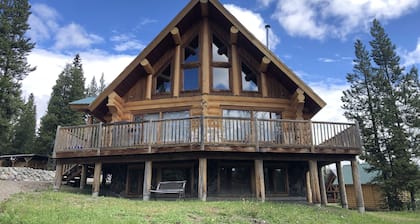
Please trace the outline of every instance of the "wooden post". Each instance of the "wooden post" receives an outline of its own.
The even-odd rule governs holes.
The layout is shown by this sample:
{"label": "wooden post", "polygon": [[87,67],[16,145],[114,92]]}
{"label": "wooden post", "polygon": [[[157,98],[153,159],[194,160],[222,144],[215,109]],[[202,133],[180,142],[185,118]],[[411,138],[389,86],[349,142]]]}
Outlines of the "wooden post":
{"label": "wooden post", "polygon": [[266,80],[266,73],[269,63],[270,65],[271,60],[264,56],[261,61],[260,66],[261,84],[261,90],[263,98],[268,96],[268,92]]}
{"label": "wooden post", "polygon": [[310,178],[311,182],[312,196],[312,200],[314,204],[319,205],[320,205],[320,192],[318,176],[317,161],[313,160],[309,160]]}
{"label": "wooden post", "polygon": [[263,203],[265,200],[265,188],[264,175],[263,160],[255,160],[254,164],[255,170],[255,181],[256,197],[257,199],[262,201]]}
{"label": "wooden post", "polygon": [[62,181],[63,171],[63,164],[58,163],[56,164],[56,168],[55,179],[53,189],[54,191],[58,191],[60,189]]}
{"label": "wooden post", "polygon": [[93,197],[97,197],[99,195],[100,187],[100,180],[102,167],[102,163],[100,162],[96,162],[98,163],[95,163],[94,173],[94,177],[92,189],[92,195]]}
{"label": "wooden post", "polygon": [[351,161],[352,173],[354,189],[355,189],[356,201],[357,206],[358,210],[360,213],[364,213],[365,211],[363,195],[360,179],[359,174],[358,167],[358,163],[356,160],[356,159]]}
{"label": "wooden post", "polygon": [[313,202],[312,199],[312,193],[311,184],[310,177],[310,173],[308,170],[306,173],[306,191],[307,201],[308,203],[312,203]]}
{"label": "wooden post", "polygon": [[239,32],[237,28],[233,26],[232,26],[230,30],[231,36],[231,52],[232,72],[232,85],[233,95],[238,96],[240,95],[240,91],[241,73],[240,69],[238,51],[236,43],[237,43],[238,33]]}
{"label": "wooden post", "polygon": [[206,201],[207,197],[207,159],[205,158],[199,158],[199,174],[198,193],[199,200]]}
{"label": "wooden post", "polygon": [[144,177],[143,188],[143,200],[146,201],[150,200],[150,194],[152,175],[152,161],[145,161]]}
{"label": "wooden post", "polygon": [[321,204],[322,206],[326,206],[327,204],[327,198],[325,182],[324,177],[323,167],[320,167],[318,170],[318,174],[320,190],[321,198]]}
{"label": "wooden post", "polygon": [[87,166],[86,164],[82,164],[82,168],[80,182],[80,189],[84,189],[85,185],[86,185],[87,175]]}
{"label": "wooden post", "polygon": [[152,89],[152,84],[153,80],[152,77],[155,71],[154,70],[154,69],[147,59],[143,59],[140,63],[143,68],[144,68],[147,73],[146,88],[146,99],[150,100],[151,99]]}
{"label": "wooden post", "polygon": [[207,17],[203,18],[203,23],[201,31],[202,36],[201,40],[202,46],[201,69],[202,85],[202,93],[205,94],[209,94],[210,92],[210,81],[211,65],[210,67],[211,55],[210,49],[211,47],[209,26],[209,22]]}
{"label": "wooden post", "polygon": [[171,30],[171,32],[175,45],[176,45],[175,50],[174,61],[173,76],[173,96],[178,98],[180,90],[179,82],[180,84],[181,70],[181,59],[182,55],[181,47],[182,39],[178,28],[176,26],[175,28]]}
{"label": "wooden post", "polygon": [[338,179],[339,189],[340,193],[340,197],[342,208],[348,209],[348,203],[345,186],[343,174],[342,170],[341,163],[339,160],[337,163],[336,161],[336,167]]}

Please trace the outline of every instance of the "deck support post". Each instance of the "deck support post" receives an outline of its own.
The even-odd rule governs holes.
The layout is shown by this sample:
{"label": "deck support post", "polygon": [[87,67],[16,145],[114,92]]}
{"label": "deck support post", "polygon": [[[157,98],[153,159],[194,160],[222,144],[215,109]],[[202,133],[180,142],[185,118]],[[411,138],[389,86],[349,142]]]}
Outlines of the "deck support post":
{"label": "deck support post", "polygon": [[264,175],[263,160],[256,160],[254,161],[255,173],[255,182],[256,198],[261,201],[264,202],[265,202],[265,188]]}
{"label": "deck support post", "polygon": [[199,175],[198,192],[198,196],[201,201],[206,201],[207,197],[207,158],[199,158]]}
{"label": "deck support post", "polygon": [[81,176],[80,181],[80,189],[84,189],[85,185],[86,185],[87,175],[87,166],[86,164],[82,164]]}
{"label": "deck support post", "polygon": [[318,176],[317,161],[315,160],[309,160],[310,177],[312,193],[312,200],[313,204],[320,205],[320,192]]}
{"label": "deck support post", "polygon": [[92,189],[92,195],[93,197],[97,197],[99,195],[100,187],[100,180],[102,167],[102,163],[100,162],[96,162],[98,163],[95,163],[94,173],[94,177]]}
{"label": "deck support post", "polygon": [[58,191],[61,187],[62,182],[63,170],[63,164],[58,163],[56,164],[56,168],[55,179],[53,189],[54,191]]}
{"label": "deck support post", "polygon": [[325,182],[324,177],[323,167],[319,167],[318,172],[319,184],[320,188],[321,200],[321,204],[322,206],[326,206],[327,204],[327,198]]}
{"label": "deck support post", "polygon": [[352,160],[351,161],[352,175],[354,187],[355,191],[357,208],[360,213],[364,213],[365,211],[363,195],[360,179],[358,167],[358,163],[356,159]]}
{"label": "deck support post", "polygon": [[336,163],[336,167],[338,179],[339,189],[340,195],[340,199],[342,208],[348,209],[348,202],[347,197],[344,180],[341,164],[341,162],[339,161],[337,162]]}
{"label": "deck support post", "polygon": [[150,200],[150,195],[152,176],[152,161],[145,161],[144,175],[143,188],[143,200],[146,201]]}
{"label": "deck support post", "polygon": [[306,193],[307,201],[308,203],[312,203],[312,193],[311,184],[310,177],[310,173],[308,170],[306,173]]}

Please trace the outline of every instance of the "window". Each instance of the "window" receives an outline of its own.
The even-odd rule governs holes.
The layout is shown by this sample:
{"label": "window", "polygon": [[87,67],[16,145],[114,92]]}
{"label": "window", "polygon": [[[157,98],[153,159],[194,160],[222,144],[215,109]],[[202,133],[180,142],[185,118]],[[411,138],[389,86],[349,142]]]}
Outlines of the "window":
{"label": "window", "polygon": [[183,86],[182,90],[185,91],[191,91],[198,90],[199,88],[199,63],[200,59],[199,44],[199,40],[198,36],[195,36],[184,49],[184,53],[183,76]]}
{"label": "window", "polygon": [[257,92],[259,91],[258,80],[256,72],[252,71],[246,64],[242,63],[241,67],[242,85],[242,90],[244,91]]}
{"label": "window", "polygon": [[183,119],[189,117],[189,111],[178,111],[174,112],[170,112],[156,113],[144,114],[135,116],[135,122],[141,122],[141,126],[139,132],[144,144],[149,143],[178,143],[189,142],[190,132],[190,119]]}
{"label": "window", "polygon": [[212,90],[230,90],[230,83],[229,68],[230,66],[229,61],[229,57],[227,45],[223,43],[220,39],[213,35],[212,50]]}
{"label": "window", "polygon": [[256,126],[258,135],[258,141],[280,141],[281,133],[281,127],[279,119],[281,119],[281,114],[274,112],[257,111],[235,110],[223,110],[223,123],[224,139],[228,141],[238,141],[247,143],[255,140],[251,139],[252,129],[256,129],[250,125],[254,122],[252,118],[257,118],[257,122]]}
{"label": "window", "polygon": [[171,65],[169,64],[159,73],[157,74],[155,83],[155,94],[170,93],[171,91],[171,79],[172,81],[171,74]]}

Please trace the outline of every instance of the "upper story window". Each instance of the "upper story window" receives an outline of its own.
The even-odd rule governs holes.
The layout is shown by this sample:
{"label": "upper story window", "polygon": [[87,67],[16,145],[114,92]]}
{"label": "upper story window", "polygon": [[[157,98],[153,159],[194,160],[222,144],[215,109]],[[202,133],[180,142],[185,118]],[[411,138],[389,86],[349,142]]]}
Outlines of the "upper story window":
{"label": "upper story window", "polygon": [[255,92],[259,92],[258,78],[257,73],[250,69],[246,64],[242,63],[241,68],[242,86],[242,90],[244,91]]}
{"label": "upper story window", "polygon": [[199,65],[200,57],[199,38],[197,34],[184,48],[184,55],[183,59],[184,59],[183,67],[182,90],[185,91],[191,91],[198,90],[199,88]]}
{"label": "upper story window", "polygon": [[165,93],[169,94],[171,91],[172,74],[171,69],[171,64],[169,64],[161,71],[158,73],[155,79],[155,94],[165,94]]}
{"label": "upper story window", "polygon": [[212,90],[230,90],[230,83],[229,66],[230,68],[228,49],[227,45],[214,35],[213,34],[212,43]]}

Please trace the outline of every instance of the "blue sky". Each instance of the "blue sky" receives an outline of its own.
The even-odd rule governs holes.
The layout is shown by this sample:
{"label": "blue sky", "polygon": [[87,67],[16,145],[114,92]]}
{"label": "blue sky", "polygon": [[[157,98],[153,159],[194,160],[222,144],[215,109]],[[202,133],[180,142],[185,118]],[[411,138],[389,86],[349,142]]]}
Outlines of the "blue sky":
{"label": "blue sky", "polygon": [[[221,0],[222,4],[233,14],[259,39],[265,43],[265,24],[270,24],[270,49],[290,68],[327,102],[327,106],[314,119],[319,120],[345,121],[342,115],[340,97],[342,91],[348,87],[345,78],[346,74],[352,71],[352,61],[354,57],[353,42],[359,38],[367,45],[370,39],[369,28],[373,18],[379,19],[395,45],[401,58],[401,63],[408,68],[420,65],[420,0],[269,0]],[[69,64],[76,53],[81,53],[87,84],[94,75],[98,79],[103,72],[106,80],[109,84],[175,16],[190,0],[157,0],[151,1],[111,0],[107,1],[91,0],[87,1],[77,0],[59,1],[31,0],[32,14],[29,20],[32,29],[27,33],[36,43],[36,47],[27,59],[37,70],[29,75],[23,82],[24,94],[34,93],[36,99],[38,118],[45,113],[52,86],[67,62]]]}

